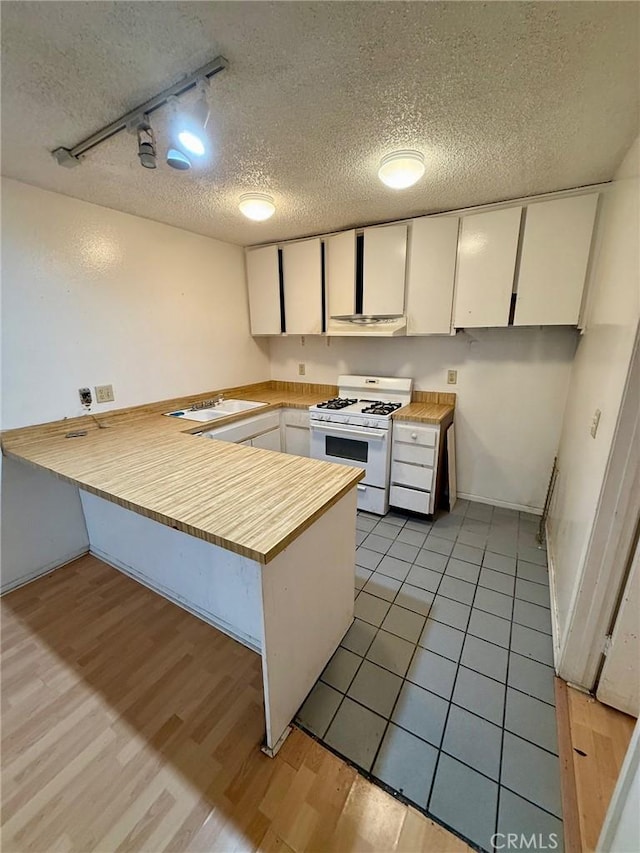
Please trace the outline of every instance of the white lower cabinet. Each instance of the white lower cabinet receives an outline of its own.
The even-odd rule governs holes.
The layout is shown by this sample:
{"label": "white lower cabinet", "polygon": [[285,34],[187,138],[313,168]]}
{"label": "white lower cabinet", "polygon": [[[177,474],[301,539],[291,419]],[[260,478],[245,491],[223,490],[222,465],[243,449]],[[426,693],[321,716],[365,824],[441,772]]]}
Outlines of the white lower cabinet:
{"label": "white lower cabinet", "polygon": [[217,440],[243,444],[277,451],[281,451],[280,430],[280,414],[277,410],[259,415],[246,418],[234,423],[201,433],[204,437]]}
{"label": "white lower cabinet", "polygon": [[303,428],[289,425],[285,425],[285,445],[284,452],[295,455],[306,457],[310,457],[310,432],[309,428]]}
{"label": "white lower cabinet", "polygon": [[283,409],[245,418],[232,424],[206,431],[202,435],[208,438],[237,443],[258,448],[284,452],[295,455],[310,457],[310,432],[308,411],[300,409]]}
{"label": "white lower cabinet", "polygon": [[310,457],[310,438],[309,415],[308,410],[296,409],[283,409],[282,414],[283,434],[284,442],[283,451],[289,454],[306,457]]}
{"label": "white lower cabinet", "polygon": [[251,440],[251,445],[258,448],[276,451],[281,451],[281,431],[279,426],[274,429],[270,430],[255,437]]}
{"label": "white lower cabinet", "polygon": [[431,493],[407,488],[392,484],[390,488],[390,506],[397,507],[424,514],[429,514],[433,511],[430,509]]}
{"label": "white lower cabinet", "polygon": [[440,435],[440,427],[420,425],[405,422],[394,423],[391,456],[390,495],[390,505],[425,514],[433,514],[435,507],[435,495],[437,479],[437,469]]}

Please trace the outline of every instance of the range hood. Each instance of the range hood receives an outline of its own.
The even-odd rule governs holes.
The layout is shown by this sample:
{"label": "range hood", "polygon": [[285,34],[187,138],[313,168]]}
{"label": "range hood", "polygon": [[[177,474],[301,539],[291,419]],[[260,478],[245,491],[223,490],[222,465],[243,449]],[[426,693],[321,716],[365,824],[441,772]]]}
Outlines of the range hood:
{"label": "range hood", "polygon": [[348,336],[392,336],[402,334],[406,327],[406,319],[403,315],[393,314],[379,315],[356,313],[347,315],[331,315],[326,334]]}

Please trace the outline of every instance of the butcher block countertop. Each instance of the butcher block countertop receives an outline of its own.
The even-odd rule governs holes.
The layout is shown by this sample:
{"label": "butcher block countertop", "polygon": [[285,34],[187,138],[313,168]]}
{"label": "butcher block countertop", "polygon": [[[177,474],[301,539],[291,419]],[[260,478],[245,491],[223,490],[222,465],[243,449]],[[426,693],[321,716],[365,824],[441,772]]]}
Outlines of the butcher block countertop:
{"label": "butcher block countertop", "polygon": [[397,421],[418,422],[446,427],[453,421],[454,407],[449,404],[428,403],[420,402],[412,402],[393,413],[393,419]]}
{"label": "butcher block countertop", "polygon": [[[161,523],[265,564],[271,560],[364,477],[361,469],[219,441],[203,439],[189,433],[215,426],[164,416],[164,412],[216,395],[210,393],[97,416],[102,428],[89,416],[4,432],[1,439],[4,454],[50,471],[83,489]],[[335,391],[326,385],[314,393],[304,386],[292,390],[264,385],[224,390],[225,396],[266,402],[270,404],[245,413],[215,420],[217,426],[282,407],[307,408]],[[87,430],[87,436],[66,438],[68,431]]]}
{"label": "butcher block countertop", "polygon": [[[364,477],[362,469],[198,437],[192,434],[285,407],[304,409],[337,394],[336,386],[273,381],[186,397],[125,409],[2,432],[3,454],[47,470],[85,490],[159,522],[262,563],[268,563]],[[215,397],[219,392],[228,398],[266,402],[265,406],[203,424],[162,414]],[[393,413],[396,420],[446,425],[452,421],[456,395],[414,391],[414,402]],[[67,433],[86,429],[85,436],[67,438]]]}

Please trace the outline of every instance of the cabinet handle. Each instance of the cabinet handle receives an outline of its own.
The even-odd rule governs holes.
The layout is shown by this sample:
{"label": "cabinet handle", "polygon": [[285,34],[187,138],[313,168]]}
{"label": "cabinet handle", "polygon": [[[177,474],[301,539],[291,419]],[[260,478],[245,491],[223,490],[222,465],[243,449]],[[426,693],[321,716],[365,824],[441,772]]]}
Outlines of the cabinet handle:
{"label": "cabinet handle", "polygon": [[413,432],[412,434],[411,432],[411,438],[415,440],[418,436],[417,437],[417,433]]}

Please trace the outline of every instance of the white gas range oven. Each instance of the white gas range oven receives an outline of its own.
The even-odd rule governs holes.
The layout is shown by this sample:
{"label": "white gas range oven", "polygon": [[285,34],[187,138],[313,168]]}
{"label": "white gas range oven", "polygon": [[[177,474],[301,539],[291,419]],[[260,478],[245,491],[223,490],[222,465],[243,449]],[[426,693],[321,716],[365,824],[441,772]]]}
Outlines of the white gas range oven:
{"label": "white gas range oven", "polygon": [[347,375],[341,375],[339,379],[339,396],[310,407],[311,456],[317,459],[360,467],[365,470],[365,477],[358,485],[358,508],[382,515],[387,512],[389,504],[389,481],[392,417],[393,412],[411,402],[412,379]]}

